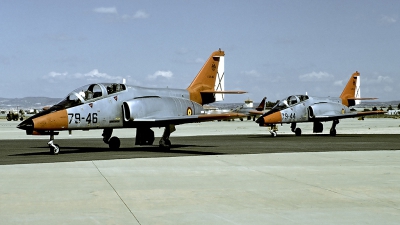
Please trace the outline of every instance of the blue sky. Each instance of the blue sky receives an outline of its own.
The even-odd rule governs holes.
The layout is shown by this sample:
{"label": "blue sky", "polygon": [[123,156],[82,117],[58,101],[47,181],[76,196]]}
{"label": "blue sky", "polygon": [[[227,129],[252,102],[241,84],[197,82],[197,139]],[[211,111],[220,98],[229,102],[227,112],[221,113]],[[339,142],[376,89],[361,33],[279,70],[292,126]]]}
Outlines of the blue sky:
{"label": "blue sky", "polygon": [[186,88],[212,52],[220,48],[225,51],[225,90],[246,90],[248,94],[227,96],[224,102],[242,102],[248,98],[258,102],[266,95],[271,102],[289,95],[307,93],[314,96],[339,96],[350,75],[357,70],[361,73],[361,97],[378,97],[381,101],[400,100],[400,29],[399,25],[400,1],[340,1],[305,1],[266,1],[227,1],[209,0],[195,1],[181,0],[159,1],[100,1],[96,0],[68,1],[35,0],[31,1],[1,1],[0,14],[0,97],[17,98],[32,96],[63,97],[73,90],[88,83],[103,82],[121,82],[124,77],[128,84],[152,87]]}

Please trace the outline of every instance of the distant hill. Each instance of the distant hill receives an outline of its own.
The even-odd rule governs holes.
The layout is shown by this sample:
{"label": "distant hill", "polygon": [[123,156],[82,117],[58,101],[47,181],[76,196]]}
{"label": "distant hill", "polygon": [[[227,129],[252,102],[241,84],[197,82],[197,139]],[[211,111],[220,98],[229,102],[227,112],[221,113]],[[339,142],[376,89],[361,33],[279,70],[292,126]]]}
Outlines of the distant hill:
{"label": "distant hill", "polygon": [[41,109],[45,106],[53,105],[57,103],[62,100],[61,98],[57,98],[39,97],[26,97],[24,98],[0,98],[0,109]]}

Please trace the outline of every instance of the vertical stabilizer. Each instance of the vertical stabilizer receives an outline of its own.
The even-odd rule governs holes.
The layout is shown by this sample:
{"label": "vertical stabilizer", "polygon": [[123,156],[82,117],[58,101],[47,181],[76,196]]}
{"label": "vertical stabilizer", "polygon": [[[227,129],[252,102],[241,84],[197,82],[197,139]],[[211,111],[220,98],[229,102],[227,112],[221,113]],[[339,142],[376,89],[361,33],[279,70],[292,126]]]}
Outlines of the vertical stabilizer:
{"label": "vertical stabilizer", "polygon": [[342,104],[348,106],[354,106],[358,100],[354,100],[357,98],[357,95],[360,95],[360,84],[359,77],[360,79],[360,74],[357,70],[356,72],[352,74],[341,95],[340,96],[341,100],[342,98]]}
{"label": "vertical stabilizer", "polygon": [[256,107],[256,110],[259,111],[264,111],[266,108],[266,101],[267,97],[264,97],[258,107]]}
{"label": "vertical stabilizer", "polygon": [[190,99],[200,104],[206,104],[214,102],[218,99],[219,100],[223,99],[222,93],[215,94],[215,90],[224,90],[224,51],[219,50],[212,53],[199,72],[187,89],[190,94]]}

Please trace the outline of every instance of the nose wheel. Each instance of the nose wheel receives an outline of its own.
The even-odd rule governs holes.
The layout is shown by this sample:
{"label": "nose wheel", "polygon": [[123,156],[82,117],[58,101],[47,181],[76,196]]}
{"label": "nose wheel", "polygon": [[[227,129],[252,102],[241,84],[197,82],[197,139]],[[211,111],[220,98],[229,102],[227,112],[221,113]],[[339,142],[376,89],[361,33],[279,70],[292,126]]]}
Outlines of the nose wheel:
{"label": "nose wheel", "polygon": [[58,155],[60,150],[60,148],[58,144],[54,144],[53,141],[54,140],[50,140],[48,143],[50,150],[50,154],[54,155]]}
{"label": "nose wheel", "polygon": [[271,137],[276,137],[277,135],[278,128],[277,127],[275,124],[272,124],[269,129],[269,131],[271,135]]}

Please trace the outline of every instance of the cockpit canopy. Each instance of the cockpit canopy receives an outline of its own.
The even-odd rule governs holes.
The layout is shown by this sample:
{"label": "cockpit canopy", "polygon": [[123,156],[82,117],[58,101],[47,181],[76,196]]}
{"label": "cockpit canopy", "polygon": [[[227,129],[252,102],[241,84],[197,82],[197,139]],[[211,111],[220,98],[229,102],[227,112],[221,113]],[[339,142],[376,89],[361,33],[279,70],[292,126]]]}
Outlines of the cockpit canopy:
{"label": "cockpit canopy", "polygon": [[67,95],[68,96],[55,105],[66,109],[72,107],[104,97],[126,90],[125,84],[109,83],[100,83],[96,84],[90,84],[76,89]]}
{"label": "cockpit canopy", "polygon": [[271,109],[274,110],[282,110],[297,104],[307,100],[310,98],[306,95],[293,95],[291,96],[290,96],[277,102],[277,104]]}

